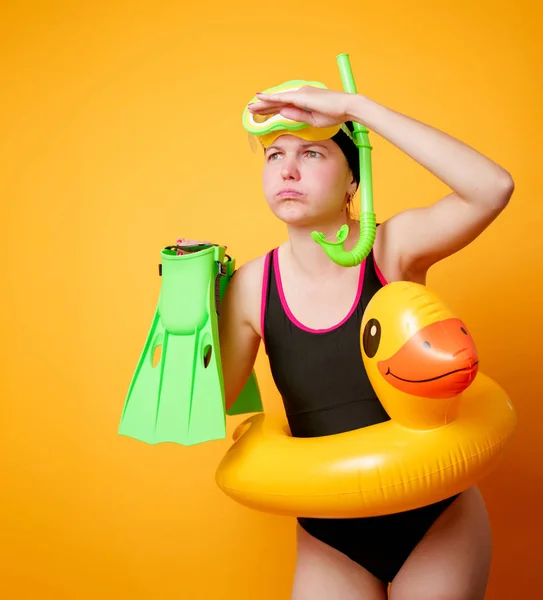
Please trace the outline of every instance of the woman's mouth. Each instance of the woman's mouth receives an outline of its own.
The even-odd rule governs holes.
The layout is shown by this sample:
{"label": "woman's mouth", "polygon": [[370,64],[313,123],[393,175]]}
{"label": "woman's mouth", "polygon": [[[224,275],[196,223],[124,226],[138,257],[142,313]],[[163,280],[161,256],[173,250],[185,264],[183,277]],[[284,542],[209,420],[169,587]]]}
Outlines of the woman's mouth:
{"label": "woman's mouth", "polygon": [[292,189],[285,189],[280,191],[277,195],[278,197],[285,198],[299,198],[304,196],[304,194],[296,190]]}

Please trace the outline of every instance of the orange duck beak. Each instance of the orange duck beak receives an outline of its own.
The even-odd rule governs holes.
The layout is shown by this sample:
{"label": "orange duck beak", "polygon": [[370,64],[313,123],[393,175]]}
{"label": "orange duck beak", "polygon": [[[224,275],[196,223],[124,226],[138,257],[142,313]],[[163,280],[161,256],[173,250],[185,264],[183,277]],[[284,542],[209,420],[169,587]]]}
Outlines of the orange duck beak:
{"label": "orange duck beak", "polygon": [[463,322],[455,317],[433,323],[421,329],[412,337],[390,359],[378,361],[378,370],[385,380],[400,391],[419,397],[442,399],[455,397],[467,388],[475,378],[478,368],[478,357],[474,342]]}

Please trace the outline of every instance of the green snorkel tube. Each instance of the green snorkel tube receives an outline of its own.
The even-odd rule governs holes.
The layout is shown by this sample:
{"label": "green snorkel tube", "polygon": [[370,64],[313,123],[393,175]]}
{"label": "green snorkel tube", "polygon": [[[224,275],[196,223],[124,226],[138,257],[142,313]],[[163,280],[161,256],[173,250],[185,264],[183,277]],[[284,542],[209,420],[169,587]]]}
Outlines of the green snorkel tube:
{"label": "green snorkel tube", "polygon": [[[376,230],[376,218],[373,205],[373,194],[371,156],[372,147],[369,142],[369,131],[362,123],[353,122],[354,130],[353,135],[355,143],[359,150],[360,162],[360,192],[361,196],[360,237],[354,249],[350,251],[344,250],[344,244],[349,232],[349,225],[343,225],[336,234],[337,242],[327,241],[323,233],[317,232],[312,232],[312,239],[321,246],[331,260],[340,265],[350,267],[360,264],[370,252],[375,240]],[[348,55],[344,53],[336,56],[344,89],[348,93],[357,93]]]}

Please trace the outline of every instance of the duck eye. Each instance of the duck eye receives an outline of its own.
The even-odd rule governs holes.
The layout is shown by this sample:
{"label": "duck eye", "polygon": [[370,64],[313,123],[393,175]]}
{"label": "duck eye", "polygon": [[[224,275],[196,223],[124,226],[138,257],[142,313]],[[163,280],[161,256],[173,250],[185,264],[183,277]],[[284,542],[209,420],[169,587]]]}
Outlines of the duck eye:
{"label": "duck eye", "polygon": [[379,321],[373,318],[368,321],[365,327],[363,335],[363,349],[368,358],[373,358],[376,354],[379,347],[381,336],[381,326]]}
{"label": "duck eye", "polygon": [[466,329],[463,327],[461,327],[461,330],[463,334],[468,335]]}

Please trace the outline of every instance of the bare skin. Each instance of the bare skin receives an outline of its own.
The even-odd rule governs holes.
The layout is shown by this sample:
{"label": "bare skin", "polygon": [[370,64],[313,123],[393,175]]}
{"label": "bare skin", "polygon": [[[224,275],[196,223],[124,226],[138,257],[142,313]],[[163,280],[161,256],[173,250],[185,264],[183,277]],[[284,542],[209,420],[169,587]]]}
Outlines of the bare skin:
{"label": "bare skin", "polygon": [[[321,128],[351,120],[360,122],[402,150],[449,186],[452,192],[429,207],[407,209],[384,222],[377,230],[373,255],[387,282],[403,280],[425,283],[430,266],[464,248],[483,232],[506,207],[514,189],[512,179],[503,168],[447,134],[391,110],[360,95],[306,87],[294,92],[259,96],[261,101],[250,108],[257,114],[279,113]],[[279,249],[279,260],[286,301],[295,317],[308,328],[327,328],[344,319],[356,296],[359,268],[343,268],[330,261],[309,234],[314,230],[323,231],[330,240],[345,222],[351,226],[345,249],[355,247],[359,224],[350,222],[345,203],[357,187],[344,157],[331,139],[312,146],[293,135],[281,135],[266,152],[262,186],[271,212],[286,224],[289,238]],[[291,600],[383,600],[389,593],[392,600],[483,600],[487,583],[491,553],[490,525],[484,503],[477,488],[468,489],[439,517],[410,556],[389,587],[336,550],[310,536],[297,526],[297,559]],[[261,339],[260,311],[264,256],[243,265],[230,283],[222,305],[220,335],[227,409],[235,401],[253,368]]]}

